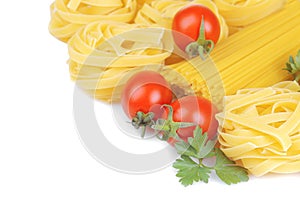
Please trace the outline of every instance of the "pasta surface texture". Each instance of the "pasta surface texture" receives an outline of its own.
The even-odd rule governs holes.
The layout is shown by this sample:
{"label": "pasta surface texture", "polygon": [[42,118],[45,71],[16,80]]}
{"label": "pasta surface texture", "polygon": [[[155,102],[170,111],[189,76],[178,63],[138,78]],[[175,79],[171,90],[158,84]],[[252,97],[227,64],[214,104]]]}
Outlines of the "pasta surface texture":
{"label": "pasta surface texture", "polygon": [[137,0],[56,0],[51,6],[51,20],[49,26],[49,30],[51,34],[60,40],[66,42],[75,34],[75,32],[83,26],[89,23],[100,20],[111,20],[121,22],[132,22],[136,14],[137,10]]}
{"label": "pasta surface texture", "polygon": [[300,87],[297,82],[288,81],[284,81],[267,88],[247,89],[240,90],[234,95],[224,97],[225,107],[224,112],[217,114],[216,117],[219,122],[220,126],[218,130],[219,134],[219,141],[221,145],[221,150],[230,158],[239,163],[251,172],[254,176],[261,176],[270,173],[291,173],[300,172],[300,92],[299,94]]}

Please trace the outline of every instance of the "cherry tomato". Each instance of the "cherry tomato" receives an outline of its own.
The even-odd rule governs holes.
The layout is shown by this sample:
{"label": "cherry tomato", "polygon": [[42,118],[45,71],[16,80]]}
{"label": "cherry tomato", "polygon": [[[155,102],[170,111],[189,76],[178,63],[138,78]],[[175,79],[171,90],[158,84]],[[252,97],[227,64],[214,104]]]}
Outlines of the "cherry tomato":
{"label": "cherry tomato", "polygon": [[204,24],[205,40],[211,40],[215,44],[217,43],[220,35],[220,24],[215,14],[208,8],[204,6],[197,4],[199,5],[193,5],[185,7],[177,12],[173,20],[172,28],[174,40],[178,47],[184,51],[186,50],[187,45],[193,42],[197,41],[200,35],[200,30],[202,19],[204,20]]}
{"label": "cherry tomato", "polygon": [[170,88],[168,83],[162,75],[156,72],[152,71],[143,71],[136,74],[129,79],[124,88],[121,96],[121,100],[122,108],[129,118],[133,118],[138,114],[136,113],[140,111],[144,113],[153,112],[154,114],[154,120],[160,117],[164,111],[163,109],[160,109],[161,105],[166,104],[170,104],[172,100],[172,92]]}
{"label": "cherry tomato", "polygon": [[[192,96],[187,96],[174,101],[171,105],[173,109],[173,120],[176,122],[189,122],[194,123],[201,127],[203,132],[208,132],[208,139],[212,139],[216,136],[217,132],[218,124],[217,120],[215,119],[215,115],[218,111],[216,109],[210,101],[202,97]],[[180,128],[176,131],[179,137],[186,141],[188,137],[193,137],[193,130],[197,127],[195,126],[184,128]]]}

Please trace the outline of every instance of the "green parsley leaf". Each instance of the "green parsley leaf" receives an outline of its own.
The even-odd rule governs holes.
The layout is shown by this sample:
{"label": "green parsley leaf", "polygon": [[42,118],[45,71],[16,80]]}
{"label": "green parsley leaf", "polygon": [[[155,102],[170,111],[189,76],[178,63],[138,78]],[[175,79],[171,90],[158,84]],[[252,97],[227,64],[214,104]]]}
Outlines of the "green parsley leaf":
{"label": "green parsley leaf", "polygon": [[217,175],[222,181],[229,185],[232,184],[236,184],[236,183],[248,181],[249,178],[247,172],[244,168],[234,165],[234,162],[227,158],[224,154],[220,149],[215,149],[216,155],[216,163],[215,168],[214,166]]}
{"label": "green parsley leaf", "polygon": [[[224,153],[219,149],[215,148],[216,140],[208,140],[207,133],[202,134],[202,130],[199,126],[194,131],[194,137],[188,138],[188,143],[179,138],[175,145],[177,152],[181,155],[180,159],[177,159],[173,166],[176,169],[178,169],[176,176],[180,178],[180,182],[185,186],[191,185],[195,182],[204,181],[202,182],[208,183],[211,171],[215,170],[218,177],[224,182],[229,185],[238,183],[244,181],[248,181],[248,176],[247,171],[243,168],[235,165],[234,161],[233,161],[226,157]],[[205,158],[209,158],[215,156],[216,156],[216,160],[215,165],[211,167],[207,166],[202,163]]]}
{"label": "green parsley leaf", "polygon": [[184,186],[192,185],[195,182],[204,181],[202,182],[208,183],[209,175],[211,173],[210,169],[205,167],[198,164],[189,157],[184,155],[179,159],[177,159],[175,163],[173,165],[174,168],[179,169],[176,175],[176,176],[180,178],[179,182],[180,181]]}
{"label": "green parsley leaf", "polygon": [[207,135],[206,133],[202,134],[202,129],[198,126],[197,126],[194,131],[193,134],[194,137],[192,137],[188,138],[188,142],[191,146],[197,150],[197,152],[200,151],[205,144],[207,140]]}
{"label": "green parsley leaf", "polygon": [[214,167],[221,167],[225,165],[234,164],[234,161],[231,160],[227,157],[225,155],[220,149],[216,148],[215,150],[216,154],[216,166]]}
{"label": "green parsley leaf", "polygon": [[197,126],[194,131],[194,137],[192,138],[188,138],[188,141],[191,146],[198,151],[196,158],[200,159],[214,156],[214,155],[212,151],[216,143],[216,140],[208,140],[208,136],[207,133],[203,133],[202,135],[202,129],[198,126]]}
{"label": "green parsley leaf", "polygon": [[208,158],[213,156],[216,154],[213,151],[214,147],[216,143],[216,141],[210,140],[208,141],[207,142],[198,153],[198,158]]}
{"label": "green parsley leaf", "polygon": [[175,143],[175,149],[176,149],[178,154],[183,155],[194,157],[197,157],[197,150],[195,149],[187,143],[182,140]]}
{"label": "green parsley leaf", "polygon": [[248,181],[249,177],[248,177],[247,173],[244,168],[237,166],[225,166],[221,168],[215,168],[216,173],[219,178],[224,182],[229,185],[234,184],[236,184],[240,182],[244,182]]}
{"label": "green parsley leaf", "polygon": [[299,82],[300,80],[300,49],[295,57],[295,59],[291,56],[290,55],[289,60],[286,64],[286,68],[283,69],[286,70],[291,74],[294,76],[295,81]]}

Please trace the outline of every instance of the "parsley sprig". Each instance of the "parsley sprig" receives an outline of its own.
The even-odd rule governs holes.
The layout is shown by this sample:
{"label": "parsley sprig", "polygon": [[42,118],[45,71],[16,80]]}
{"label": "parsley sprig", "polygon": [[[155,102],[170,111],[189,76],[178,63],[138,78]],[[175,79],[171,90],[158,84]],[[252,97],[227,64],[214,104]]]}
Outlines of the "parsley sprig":
{"label": "parsley sprig", "polygon": [[[216,141],[208,140],[207,133],[202,134],[202,129],[197,126],[193,133],[194,137],[188,138],[187,142],[180,140],[174,144],[178,154],[182,155],[177,159],[173,165],[174,168],[178,170],[176,176],[180,178],[179,181],[185,186],[191,185],[195,182],[201,181],[207,183],[208,183],[210,176],[211,172],[214,170],[219,178],[228,185],[248,181],[248,175],[247,171],[243,168],[239,166],[235,165],[235,163],[225,156],[223,152],[218,148],[215,147]],[[215,157],[216,158],[214,166],[206,166],[203,162],[206,158],[210,158]]]}
{"label": "parsley sprig", "polygon": [[289,60],[286,64],[286,68],[283,69],[286,70],[291,74],[294,76],[294,80],[298,82],[300,81],[300,49],[294,59],[291,55],[289,59]]}

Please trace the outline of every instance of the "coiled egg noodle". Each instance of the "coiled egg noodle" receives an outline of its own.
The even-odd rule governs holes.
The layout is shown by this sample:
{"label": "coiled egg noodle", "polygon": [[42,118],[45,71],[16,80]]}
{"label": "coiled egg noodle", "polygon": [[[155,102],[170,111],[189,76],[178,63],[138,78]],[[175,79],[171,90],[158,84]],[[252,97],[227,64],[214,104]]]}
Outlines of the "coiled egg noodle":
{"label": "coiled egg noodle", "polygon": [[219,134],[219,141],[221,145],[221,150],[230,158],[243,166],[256,176],[261,176],[270,173],[291,173],[300,172],[300,87],[297,82],[289,81],[284,81],[267,88],[247,89],[240,90],[234,95],[230,96],[226,96],[224,100],[225,108],[223,112],[216,115],[220,125],[218,130]]}
{"label": "coiled egg noodle", "polygon": [[196,4],[204,5],[212,10],[218,18],[220,23],[221,29],[219,40],[220,41],[228,37],[228,28],[226,23],[223,17],[219,14],[217,6],[210,0],[195,0],[191,1],[183,0],[154,0],[149,3],[145,3],[143,7],[139,10],[135,19],[135,23],[140,24],[150,25],[155,24],[163,27],[168,29],[172,29],[172,22],[175,15],[179,10],[186,6]]}
{"label": "coiled egg noodle", "polygon": [[69,63],[71,78],[76,81],[79,86],[89,93],[95,95],[95,98],[107,101],[119,101],[121,89],[126,82],[126,78],[131,76],[138,71],[146,69],[160,71],[166,58],[173,52],[173,43],[168,40],[173,37],[163,28],[150,26],[152,27],[112,21],[99,21],[93,22],[82,28],[69,40],[68,45],[70,59]]}
{"label": "coiled egg noodle", "polygon": [[229,27],[230,35],[236,32],[244,27],[262,19],[280,9],[285,5],[286,0],[212,0],[218,8],[220,13],[225,19]]}
{"label": "coiled egg noodle", "polygon": [[66,42],[75,34],[75,32],[83,26],[89,23],[100,20],[109,20],[123,22],[132,22],[136,14],[137,10],[137,0],[57,0],[50,6],[51,14],[51,20],[49,26],[49,30],[51,34],[60,40]]}

